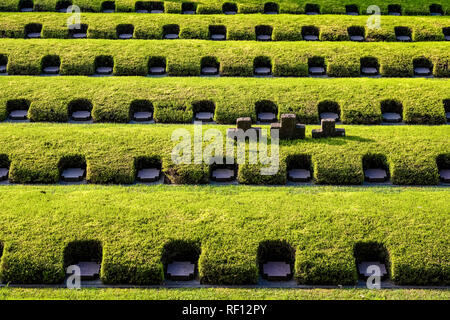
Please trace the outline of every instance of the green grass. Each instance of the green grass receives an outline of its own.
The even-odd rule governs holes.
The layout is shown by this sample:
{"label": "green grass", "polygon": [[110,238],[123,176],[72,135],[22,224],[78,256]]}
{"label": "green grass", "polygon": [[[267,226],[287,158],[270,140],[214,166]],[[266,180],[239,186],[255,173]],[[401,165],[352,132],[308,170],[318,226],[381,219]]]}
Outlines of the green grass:
{"label": "green grass", "polygon": [[342,43],[330,42],[314,43],[290,42],[278,42],[268,43],[235,41],[217,42],[198,40],[180,40],[176,41],[160,40],[130,40],[126,42],[111,40],[77,40],[45,39],[35,40],[3,39],[0,53],[8,58],[8,73],[14,75],[32,75],[41,73],[42,59],[47,56],[58,56],[61,63],[61,75],[89,75],[94,73],[96,57],[109,57],[114,60],[114,75],[148,75],[149,57],[164,57],[167,62],[167,73],[172,76],[196,76],[201,74],[201,60],[206,57],[214,57],[220,65],[220,73],[225,76],[253,76],[255,62],[257,57],[267,57],[271,64],[274,76],[308,76],[308,59],[324,58],[328,75],[334,77],[352,77],[360,75],[360,59],[366,57],[373,57],[378,59],[381,75],[388,77],[413,77],[413,59],[426,58],[426,65],[433,68],[433,74],[437,77],[448,77],[450,73],[449,65],[450,61],[449,49],[450,43],[443,42],[423,43],[358,43],[348,42]]}
{"label": "green grass", "polygon": [[78,290],[56,289],[38,289],[0,288],[0,300],[57,300],[61,299],[68,300],[185,300],[446,300],[450,299],[450,290],[408,290],[404,289],[396,290],[383,290],[337,289],[333,290],[325,289],[302,290],[286,289],[230,289],[226,288],[214,289],[84,289]]}
{"label": "green grass", "polygon": [[[366,14],[366,8],[374,3],[368,0],[357,0],[344,2],[337,0],[279,0],[273,2],[278,3],[280,13],[304,13],[306,4],[316,4],[320,6],[320,13],[333,13],[342,14],[346,13],[345,5],[349,4],[354,5],[356,4],[361,14]],[[233,1],[211,0],[193,0],[190,2],[197,3],[197,13],[222,13],[222,3],[228,2],[237,3],[239,13],[256,13],[264,11],[264,3],[271,1],[262,0],[241,0]],[[430,14],[430,5],[435,4],[441,4],[444,13],[448,14],[449,10],[449,4],[441,0],[397,0],[394,3],[401,5],[402,13],[406,15],[426,15]],[[101,11],[101,4],[104,0],[74,0],[73,3],[77,5],[84,11]],[[57,0],[35,0],[35,10],[40,11],[54,11],[56,6]],[[134,11],[136,0],[116,0],[116,11],[123,12],[127,12]],[[17,11],[19,0],[0,0],[0,11]],[[181,7],[180,0],[165,1],[165,12],[177,13],[181,12]],[[388,5],[393,4],[391,0],[381,0],[376,3],[380,7],[383,14],[387,14],[388,10]]]}
{"label": "green grass", "polygon": [[0,238],[3,245],[0,272],[3,283],[62,283],[64,276],[63,252],[69,242],[84,240],[100,241],[103,249],[101,279],[106,283],[159,284],[163,278],[162,257],[175,254],[186,259],[192,250],[201,251],[199,259],[199,275],[203,283],[228,284],[256,283],[258,273],[258,249],[260,245],[277,250],[277,241],[272,246],[265,241],[282,240],[295,251],[295,278],[302,284],[354,284],[357,279],[354,250],[359,242],[380,243],[389,252],[388,265],[390,276],[397,284],[433,285],[448,284],[450,279],[450,263],[446,244],[450,239],[448,188],[398,188],[286,187],[282,188],[239,186],[131,186],[3,186],[0,194],[1,212]]}
{"label": "green grass", "polygon": [[[132,183],[135,179],[135,160],[143,156],[160,159],[162,167],[170,181],[176,183],[208,183],[209,166],[205,164],[178,165],[173,163],[171,159],[172,148],[179,142],[170,141],[173,130],[183,128],[193,133],[193,125],[119,125],[109,124],[87,125],[61,124],[32,124],[2,123],[0,127],[0,154],[10,161],[10,180],[20,183],[53,183],[58,182],[61,168],[58,163],[66,157],[77,155],[85,158],[87,165],[87,180],[93,183]],[[449,135],[450,126],[385,126],[373,127],[345,126],[347,138],[311,139],[311,129],[318,126],[306,126],[307,135],[306,140],[280,141],[280,169],[276,175],[262,177],[259,165],[247,164],[240,165],[238,177],[240,182],[246,184],[285,184],[287,159],[294,155],[308,155],[312,158],[309,164],[313,170],[316,182],[320,184],[361,184],[363,180],[363,158],[366,154],[382,162],[389,169],[392,182],[396,184],[415,184],[422,185],[437,184],[439,180],[437,158],[441,154],[440,167],[449,167],[449,140],[442,138]],[[211,128],[219,129],[224,135],[228,126],[204,126],[204,130]]]}
{"label": "green grass", "polygon": [[411,124],[441,124],[446,122],[444,111],[450,112],[450,97],[447,80],[413,79],[312,79],[308,78],[298,79],[289,78],[283,79],[198,78],[194,81],[190,78],[162,78],[122,77],[104,78],[56,77],[0,77],[2,92],[0,99],[0,121],[5,119],[14,101],[24,99],[30,103],[29,117],[33,121],[66,122],[69,118],[69,106],[79,99],[88,100],[93,107],[93,117],[96,122],[117,122],[126,123],[130,121],[130,114],[136,101],[148,101],[149,106],[155,112],[156,122],[192,122],[194,110],[199,101],[212,101],[215,106],[215,119],[216,123],[235,124],[237,117],[250,117],[256,122],[256,103],[263,100],[270,100],[277,106],[274,112],[280,115],[284,113],[295,113],[300,123],[315,124],[319,123],[319,110],[324,106],[332,106],[332,102],[338,103],[342,121],[349,124],[368,124],[381,122],[382,105],[388,100],[395,100],[402,106],[403,120]]}
{"label": "green grass", "polygon": [[[275,15],[266,16],[262,15],[237,15],[233,16],[221,15],[156,15],[149,19],[147,15],[139,14],[103,14],[87,13],[81,15],[80,22],[88,27],[87,38],[112,39],[117,39],[117,26],[130,23],[134,28],[134,38],[141,39],[163,39],[163,26],[175,24],[180,27],[180,39],[209,39],[209,26],[221,25],[226,27],[228,40],[256,40],[255,27],[261,25],[272,27],[272,39],[276,41],[295,41],[302,40],[302,27],[316,26],[320,39],[324,41],[349,41],[348,28],[356,26],[360,28],[368,41],[396,41],[395,28],[399,26],[408,27],[411,31],[413,41],[444,41],[443,29],[450,26],[450,19],[446,17],[396,17],[388,16],[382,18],[381,29],[366,29],[367,17],[361,16],[357,17],[342,15],[338,16],[328,15],[317,16]],[[0,33],[1,37],[20,38],[25,38],[25,26],[30,23],[38,23],[42,25],[42,38],[69,38],[70,34],[67,25],[68,15],[56,13],[0,13]]]}

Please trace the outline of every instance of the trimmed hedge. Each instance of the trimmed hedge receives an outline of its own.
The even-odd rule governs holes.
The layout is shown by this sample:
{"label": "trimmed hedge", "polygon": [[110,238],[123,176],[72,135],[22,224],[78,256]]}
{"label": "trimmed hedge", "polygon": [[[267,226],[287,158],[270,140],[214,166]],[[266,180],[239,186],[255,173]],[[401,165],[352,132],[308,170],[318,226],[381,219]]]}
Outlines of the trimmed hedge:
{"label": "trimmed hedge", "polygon": [[[116,14],[112,15],[87,13],[81,15],[80,22],[83,27],[83,32],[87,33],[87,38],[100,39],[117,39],[119,30],[125,25],[133,27],[131,33],[135,39],[163,39],[163,31],[165,26],[175,25],[179,27],[179,38],[184,39],[210,39],[210,26],[225,26],[226,40],[256,40],[255,30],[261,26],[269,26],[272,30],[272,41],[298,41],[303,39],[302,27],[316,27],[320,41],[350,41],[349,32],[355,29],[369,41],[396,41],[395,28],[400,26],[409,28],[411,32],[413,41],[445,41],[444,28],[450,27],[450,19],[446,17],[439,18],[429,17],[384,17],[380,29],[366,29],[367,16],[283,16],[272,15],[268,16],[254,15],[217,16],[187,15],[157,15],[148,20],[148,16],[140,14]],[[67,25],[67,16],[56,13],[32,13],[28,14],[16,13],[0,13],[0,37],[21,38],[26,37],[26,26],[32,23],[42,25],[41,38],[71,38],[71,33]]]}
{"label": "trimmed hedge", "polygon": [[324,59],[328,77],[355,77],[361,74],[361,58],[372,57],[378,59],[381,75],[387,77],[410,77],[414,76],[413,65],[414,58],[426,58],[433,67],[433,76],[438,77],[450,77],[450,57],[449,53],[450,43],[444,42],[422,43],[355,43],[351,42],[341,43],[330,42],[324,43],[276,42],[245,42],[237,41],[217,42],[197,40],[180,40],[176,41],[160,40],[147,41],[131,40],[125,42],[110,40],[54,40],[50,39],[34,40],[3,39],[0,54],[8,59],[7,72],[11,75],[37,75],[41,73],[41,61],[46,55],[58,56],[61,62],[60,75],[92,75],[95,71],[95,62],[97,57],[107,57],[114,62],[113,75],[129,76],[134,75],[143,76],[149,74],[149,62],[151,57],[165,57],[169,76],[197,76],[201,74],[201,62],[204,57],[215,57],[220,65],[220,74],[224,76],[254,76],[254,61],[258,56],[271,61],[273,76],[308,76],[308,61],[319,57]]}
{"label": "trimmed hedge", "polygon": [[365,244],[377,243],[386,248],[388,256],[388,272],[395,283],[402,285],[448,285],[450,280],[450,263],[446,244],[449,240],[448,210],[448,190],[411,188],[388,189],[384,188],[364,189],[328,187],[288,187],[280,189],[242,186],[214,187],[178,187],[162,186],[142,187],[42,186],[10,186],[2,188],[0,199],[2,204],[0,238],[4,248],[0,266],[0,275],[3,283],[62,283],[64,278],[64,266],[82,258],[76,251],[87,244],[95,257],[102,255],[101,279],[107,284],[160,284],[163,280],[164,265],[173,258],[198,260],[199,279],[206,284],[250,284],[257,283],[259,264],[267,259],[282,258],[294,265],[294,274],[297,281],[303,284],[332,284],[351,285],[357,282],[357,262],[373,252],[361,253],[358,247]]}
{"label": "trimmed hedge", "polygon": [[[347,7],[349,7],[351,13],[356,10],[361,14],[366,14],[367,8],[374,3],[368,0],[356,0],[352,1],[350,6],[339,0],[285,0],[281,1],[253,0],[239,0],[235,1],[219,0],[200,0],[194,2],[197,14],[213,14],[222,13],[224,4],[234,3],[238,13],[263,13],[265,10],[265,4],[269,2],[275,3],[279,13],[303,14],[313,8],[318,10],[322,13],[344,14],[348,12]],[[400,6],[400,12],[405,15],[428,15],[432,12],[439,12],[446,15],[450,10],[450,5],[442,0],[397,0],[394,2]],[[68,1],[80,7],[82,11],[93,12],[100,12],[103,10],[102,3],[109,0],[75,0]],[[115,0],[115,11],[120,12],[134,12],[138,3],[146,3],[146,1],[128,0]],[[34,0],[34,11],[55,11],[60,0]],[[182,0],[164,1],[164,13],[182,13]],[[18,11],[20,0],[0,0],[0,11]],[[386,14],[390,11],[389,6],[393,4],[391,0],[380,0],[376,2],[380,8],[382,14]]]}
{"label": "trimmed hedge", "polygon": [[[342,122],[348,124],[379,124],[382,120],[382,112],[397,112],[401,114],[404,122],[410,124],[445,124],[449,98],[448,80],[410,79],[308,79],[292,79],[197,78],[195,82],[188,78],[150,78],[135,77],[91,78],[69,77],[0,77],[2,92],[0,99],[0,121],[5,120],[10,111],[16,109],[28,109],[29,118],[35,122],[67,122],[71,113],[78,110],[91,110],[94,122],[108,122],[129,123],[133,113],[142,109],[154,112],[155,122],[168,123],[192,123],[194,112],[205,111],[214,112],[214,119],[217,123],[234,125],[238,117],[251,117],[256,123],[259,106],[269,104],[278,117],[284,113],[295,113],[299,122],[309,124],[319,124],[319,114],[323,112],[337,112]],[[395,101],[395,110],[390,107]]]}
{"label": "trimmed hedge", "polygon": [[[181,184],[201,184],[208,183],[210,173],[208,163],[177,165],[171,159],[172,150],[178,142],[170,140],[174,129],[185,129],[192,134],[194,129],[192,125],[111,125],[35,124],[14,124],[2,123],[0,133],[0,154],[10,169],[9,178],[12,183],[57,183],[64,163],[74,163],[80,159],[86,164],[87,170],[86,178],[89,183],[100,184],[134,184],[136,171],[141,159],[156,159],[166,176],[166,182]],[[347,136],[343,138],[311,139],[311,130],[318,126],[308,126],[306,140],[281,141],[279,169],[275,175],[263,176],[260,170],[263,165],[245,163],[238,166],[238,181],[243,184],[276,184],[281,185],[286,183],[286,168],[293,156],[302,156],[310,157],[314,181],[319,184],[344,184],[355,185],[362,184],[364,180],[363,170],[364,160],[372,154],[383,158],[386,166],[390,171],[390,179],[393,184],[404,185],[435,185],[439,183],[438,168],[445,167],[449,158],[450,142],[442,138],[449,134],[450,126],[431,127],[427,126],[385,126],[373,127],[343,126],[346,130]],[[208,125],[203,127],[218,129],[224,134],[229,126]],[[204,141],[204,148],[209,144]]]}

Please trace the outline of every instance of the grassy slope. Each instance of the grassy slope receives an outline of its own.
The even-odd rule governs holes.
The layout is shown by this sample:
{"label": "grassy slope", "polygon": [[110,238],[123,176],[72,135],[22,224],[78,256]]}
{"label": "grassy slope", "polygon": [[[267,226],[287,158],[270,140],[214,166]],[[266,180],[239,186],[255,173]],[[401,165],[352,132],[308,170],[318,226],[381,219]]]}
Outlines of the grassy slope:
{"label": "grassy slope", "polygon": [[450,291],[446,290],[344,290],[329,290],[321,289],[307,290],[273,289],[173,289],[89,289],[77,290],[55,289],[32,289],[0,288],[0,300],[37,300],[41,299],[98,300],[173,300],[317,300],[342,300],[446,300],[450,299]]}
{"label": "grassy slope", "polygon": [[[278,0],[273,2],[280,3],[280,12],[299,13],[304,13],[305,4],[310,3],[320,4],[322,13],[345,13],[345,4],[338,0],[317,0],[313,1],[307,0]],[[403,14],[418,14],[429,15],[429,5],[438,3],[443,6],[444,12],[449,10],[449,4],[442,0],[398,0],[394,3],[401,5],[403,9]],[[239,12],[254,13],[263,11],[264,3],[269,2],[265,0],[237,0],[232,2],[238,3]],[[228,1],[216,0],[191,0],[198,3],[198,12],[203,13],[218,13],[222,12],[222,3]],[[74,0],[73,3],[79,5],[83,11],[100,11],[103,0]],[[54,11],[57,0],[34,0],[35,7],[41,11]],[[134,11],[134,4],[137,0],[115,0],[117,11]],[[7,11],[13,11],[17,10],[19,0],[0,0],[0,10]],[[180,0],[174,0],[165,2],[165,8],[166,12],[180,12]],[[366,0],[355,0],[348,3],[358,5],[361,13],[365,14],[365,11],[368,6],[373,5],[373,2]],[[381,9],[382,13],[386,15],[388,6],[393,2],[389,0],[380,0],[376,2]]]}
{"label": "grassy slope", "polygon": [[[367,17],[325,15],[317,16],[275,15],[237,15],[233,16],[219,15],[157,15],[148,20],[148,16],[140,14],[115,14],[111,15],[103,14],[87,13],[80,16],[80,23],[88,25],[88,38],[117,38],[116,26],[120,24],[132,24],[134,28],[134,37],[142,39],[163,39],[163,25],[178,24],[180,28],[180,38],[191,39],[209,39],[209,25],[223,25],[227,27],[227,40],[255,40],[255,26],[262,25],[268,25],[273,27],[273,40],[302,40],[301,26],[314,26],[320,29],[320,40],[342,41],[349,40],[348,27],[355,26],[366,27]],[[435,41],[444,40],[443,28],[450,27],[450,17],[396,17],[388,16],[382,18],[381,29],[366,29],[366,37],[367,41],[396,41],[394,28],[398,26],[409,27],[412,32],[413,41]],[[29,14],[15,13],[0,13],[0,32],[4,37],[25,38],[25,26],[30,23],[40,23],[43,27],[42,38],[69,38],[67,20],[68,16],[57,13],[33,13]]]}
{"label": "grassy slope", "polygon": [[299,282],[322,284],[350,284],[356,281],[356,268],[353,253],[353,245],[359,241],[376,241],[384,244],[389,252],[391,265],[390,272],[396,282],[406,284],[421,284],[450,283],[450,263],[446,244],[449,240],[448,189],[394,188],[291,187],[281,188],[233,186],[208,187],[138,186],[131,187],[71,186],[11,186],[2,188],[0,199],[2,204],[0,234],[4,247],[1,263],[1,274],[4,282],[60,283],[63,278],[63,251],[66,244],[72,240],[95,239],[103,243],[102,280],[111,283],[159,283],[162,279],[161,255],[164,245],[173,239],[192,242],[177,249],[183,251],[190,247],[201,248],[199,271],[204,281],[212,283],[254,283],[257,276],[257,249],[260,242],[265,240],[284,239],[296,249],[295,273]]}

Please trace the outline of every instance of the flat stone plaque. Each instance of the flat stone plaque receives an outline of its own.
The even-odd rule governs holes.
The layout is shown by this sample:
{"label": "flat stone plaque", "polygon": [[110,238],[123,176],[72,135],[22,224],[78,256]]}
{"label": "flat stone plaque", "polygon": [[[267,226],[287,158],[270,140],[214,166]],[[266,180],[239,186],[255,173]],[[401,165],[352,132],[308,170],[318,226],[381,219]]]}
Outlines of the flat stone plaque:
{"label": "flat stone plaque", "polygon": [[9,169],[5,168],[0,168],[0,181],[3,181],[8,179],[8,177]]}
{"label": "flat stone plaque", "polygon": [[357,16],[360,14],[357,12],[347,12],[347,15],[353,16]]}
{"label": "flat stone plaque", "polygon": [[41,33],[28,33],[27,36],[29,38],[39,38],[41,37]]}
{"label": "flat stone plaque", "polygon": [[98,67],[96,70],[97,74],[104,75],[108,75],[112,73],[113,72],[113,68],[111,67]]}
{"label": "flat stone plaque", "polygon": [[430,68],[422,67],[417,67],[419,68],[415,68],[414,71],[415,75],[422,76],[427,76],[431,75],[431,71]]}
{"label": "flat stone plaque", "polygon": [[445,36],[445,40],[448,41],[450,41],[450,35],[446,35],[448,36]]}
{"label": "flat stone plaque", "polygon": [[101,12],[106,13],[113,13],[116,12],[112,9],[105,9]]}
{"label": "flat stone plaque", "polygon": [[199,112],[195,114],[195,119],[201,121],[212,121],[214,116],[214,114],[210,112]]}
{"label": "flat stone plaque", "polygon": [[365,180],[369,182],[383,182],[387,180],[387,175],[386,170],[377,168],[378,169],[368,169],[364,170]]}
{"label": "flat stone plaque", "polygon": [[48,74],[58,74],[60,70],[61,69],[57,66],[51,66],[43,68],[43,73]]}
{"label": "flat stone plaque", "polygon": [[319,39],[319,37],[315,35],[306,35],[302,38],[306,41],[318,41]]}
{"label": "flat stone plaque", "polygon": [[263,34],[259,34],[261,35],[257,35],[257,40],[260,41],[270,41],[271,39],[271,35]]}
{"label": "flat stone plaque", "polygon": [[325,75],[326,73],[325,68],[323,67],[310,67],[309,69],[309,73],[312,75]]}
{"label": "flat stone plaque", "polygon": [[10,112],[9,116],[10,120],[27,120],[28,118],[28,110],[14,110]]}
{"label": "flat stone plaque", "polygon": [[145,9],[141,9],[143,10],[137,10],[134,12],[139,13],[149,13],[149,11]]}
{"label": "flat stone plaque", "polygon": [[72,38],[77,39],[82,39],[87,38],[87,34],[85,33],[79,32],[81,33],[74,33],[72,34]]}
{"label": "flat stone plaque", "polygon": [[409,36],[397,36],[397,41],[406,42],[407,42],[411,41],[411,37]]}
{"label": "flat stone plaque", "polygon": [[153,120],[152,119],[152,112],[142,111],[140,112],[135,112],[133,115],[133,120],[142,122],[147,121]]}
{"label": "flat stone plaque", "polygon": [[138,171],[137,178],[138,181],[143,182],[154,182],[158,180],[159,180],[161,171],[159,169],[155,168],[146,168]]}
{"label": "flat stone plaque", "polygon": [[442,182],[446,183],[450,183],[450,169],[442,169],[438,172],[440,173],[440,178]]}
{"label": "flat stone plaque", "polygon": [[450,121],[450,112],[446,112],[446,118],[449,123]]}
{"label": "flat stone plaque", "polygon": [[397,12],[388,12],[388,15],[393,16],[401,16],[401,13]]}
{"label": "flat stone plaque", "polygon": [[151,67],[149,71],[150,74],[153,75],[161,75],[165,73],[165,68],[163,67]]}
{"label": "flat stone plaque", "polygon": [[330,112],[324,112],[320,114],[320,119],[331,119],[335,121],[338,121],[339,117],[340,116],[336,113]]}
{"label": "flat stone plaque", "polygon": [[351,41],[360,42],[366,41],[364,40],[366,39],[362,36],[356,35],[352,36],[350,38]]}
{"label": "flat stone plaque", "polygon": [[402,118],[400,114],[396,113],[383,113],[382,115],[383,121],[391,123],[397,123],[402,121]]}
{"label": "flat stone plaque", "polygon": [[179,35],[177,34],[167,34],[163,37],[166,39],[172,40],[174,39],[178,39],[179,37]]}
{"label": "flat stone plaque", "polygon": [[278,14],[278,12],[274,11],[268,11],[266,12],[265,13],[265,14],[272,15]]}
{"label": "flat stone plaque", "polygon": [[319,15],[319,12],[306,12],[306,15]]}
{"label": "flat stone plaque", "polygon": [[288,178],[290,181],[297,182],[306,182],[310,180],[311,178],[311,174],[310,170],[302,169],[292,169],[288,171]]}
{"label": "flat stone plaque", "polygon": [[255,74],[258,75],[270,75],[271,73],[271,69],[267,67],[256,67],[254,71]]}
{"label": "flat stone plaque", "polygon": [[6,65],[0,65],[0,73],[6,73],[7,68]]}
{"label": "flat stone plaque", "polygon": [[80,269],[80,275],[82,280],[93,280],[99,277],[101,265],[99,263],[95,262],[80,262],[76,264]]}
{"label": "flat stone plaque", "polygon": [[150,13],[155,14],[156,13],[157,14],[164,13],[164,11],[162,10],[151,10]]}
{"label": "flat stone plaque", "polygon": [[21,8],[20,11],[23,12],[33,12],[33,8]]}
{"label": "flat stone plaque", "polygon": [[442,16],[442,13],[437,12],[433,12],[429,14],[432,16]]}
{"label": "flat stone plaque", "polygon": [[120,34],[119,33],[118,38],[123,40],[132,39],[133,37],[133,35],[128,33],[122,33],[124,34]]}
{"label": "flat stone plaque", "polygon": [[59,12],[62,13],[67,13],[68,7],[64,8],[59,9]]}
{"label": "flat stone plaque", "polygon": [[231,181],[235,180],[235,175],[234,170],[228,169],[214,169],[212,173],[212,179],[215,181],[220,182],[224,182]]}
{"label": "flat stone plaque", "polygon": [[291,273],[290,265],[284,262],[275,261],[271,261],[266,263],[263,265],[263,276],[268,279],[266,280],[273,281],[280,281],[289,280]]}
{"label": "flat stone plaque", "polygon": [[194,278],[195,269],[195,265],[188,261],[186,262],[173,262],[167,265],[167,275],[169,279],[177,281],[186,281],[190,280]]}
{"label": "flat stone plaque", "polygon": [[202,75],[217,75],[218,73],[218,68],[214,67],[203,67],[202,70]]}
{"label": "flat stone plaque", "polygon": [[190,10],[186,10],[182,12],[183,14],[190,15],[195,14],[195,11]]}
{"label": "flat stone plaque", "polygon": [[66,182],[77,182],[82,181],[85,173],[85,170],[81,168],[68,168],[64,170],[61,175],[62,180]]}
{"label": "flat stone plaque", "polygon": [[371,76],[378,75],[379,73],[377,69],[378,68],[372,67],[364,67],[361,69],[361,73],[365,75],[369,75]]}
{"label": "flat stone plaque", "polygon": [[78,121],[87,121],[91,119],[91,112],[89,111],[74,111],[71,116],[73,120]]}
{"label": "flat stone plaque", "polygon": [[234,15],[238,13],[235,11],[224,11],[224,14],[227,15]]}
{"label": "flat stone plaque", "polygon": [[268,112],[258,113],[258,120],[262,122],[270,122],[277,121],[277,118],[275,114],[273,113]]}
{"label": "flat stone plaque", "polygon": [[387,273],[386,269],[385,264],[381,264],[380,262],[361,262],[358,266],[358,270],[360,274],[366,276],[364,277],[368,277],[372,275],[374,273],[368,273],[367,270],[369,267],[370,266],[374,265],[379,267],[380,269],[380,276],[384,277]]}
{"label": "flat stone plaque", "polygon": [[219,41],[221,40],[225,40],[226,36],[223,34],[211,34],[211,35],[210,39],[213,40]]}

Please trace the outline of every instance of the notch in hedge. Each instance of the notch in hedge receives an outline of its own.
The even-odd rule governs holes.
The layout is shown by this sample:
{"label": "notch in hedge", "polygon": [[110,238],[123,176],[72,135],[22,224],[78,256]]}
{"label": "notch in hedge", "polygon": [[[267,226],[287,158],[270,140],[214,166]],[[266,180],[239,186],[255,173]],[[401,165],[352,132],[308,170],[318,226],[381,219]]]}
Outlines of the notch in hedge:
{"label": "notch in hedge", "polygon": [[95,58],[94,65],[95,71],[97,75],[112,75],[114,66],[114,61],[112,56],[106,55],[100,55],[102,56],[98,56]]}
{"label": "notch in hedge", "polygon": [[440,16],[444,15],[443,9],[441,5],[439,4],[431,4],[429,8],[430,10],[430,15],[433,16]]}
{"label": "notch in hedge", "polygon": [[326,69],[325,58],[323,57],[316,57],[318,56],[314,57],[308,58],[308,65],[309,75],[312,76],[325,76],[326,74]]}
{"label": "notch in hedge", "polygon": [[364,57],[360,59],[360,71],[362,76],[378,76],[379,74],[380,66],[377,58],[373,57]]}
{"label": "notch in hedge", "polygon": [[[96,240],[79,240],[68,243],[64,250],[64,267],[67,271],[68,266],[75,265],[79,267],[81,272],[81,280],[93,280],[99,278],[102,259],[102,245],[100,241]],[[70,271],[68,274],[72,274]]]}
{"label": "notch in hedge", "polygon": [[164,75],[166,72],[166,59],[165,57],[157,56],[152,56],[154,57],[149,57],[148,64],[148,71],[149,75]]}
{"label": "notch in hedge", "polygon": [[404,42],[408,42],[412,41],[412,33],[410,28],[408,27],[399,26],[394,28],[397,41]]}
{"label": "notch in hedge", "polygon": [[70,101],[68,105],[68,110],[69,118],[73,121],[80,122],[84,122],[88,121],[92,119],[92,109],[93,107],[91,101],[87,99],[77,99]]}
{"label": "notch in hedge", "polygon": [[175,24],[170,24],[168,25],[164,25],[163,28],[163,39],[170,39],[168,40],[178,39],[179,37],[180,29],[179,25]]}
{"label": "notch in hedge", "polygon": [[271,60],[269,57],[265,56],[259,56],[254,59],[253,63],[254,73],[255,76],[268,76],[272,74],[272,65]]}
{"label": "notch in hedge", "polygon": [[237,165],[235,160],[233,164],[227,164],[226,162],[226,158],[224,158],[222,162],[224,162],[222,164],[214,163],[210,165],[209,170],[210,179],[213,181],[218,182],[232,182],[236,180],[237,176],[238,169],[238,165]]}
{"label": "notch in hedge", "polygon": [[257,117],[258,121],[268,123],[276,122],[277,121],[278,109],[277,105],[272,101],[270,100],[262,100],[255,102],[255,110]]}
{"label": "notch in hedge", "polygon": [[450,27],[447,27],[443,28],[443,33],[446,41],[450,41]]}
{"label": "notch in hedge", "polygon": [[66,182],[81,182],[85,180],[86,172],[86,160],[84,156],[80,155],[65,155],[59,160],[58,167],[61,181]]}
{"label": "notch in hedge", "polygon": [[68,8],[71,6],[72,6],[72,1],[64,0],[59,0],[58,2],[57,0],[56,6],[55,8],[56,12],[65,13],[67,13]]}
{"label": "notch in hedge", "polygon": [[182,14],[187,14],[191,15],[192,14],[196,14],[196,4],[192,2],[183,2],[182,5]]}
{"label": "notch in hedge", "polygon": [[391,4],[393,5],[388,5],[388,15],[395,16],[401,16],[402,14],[402,9],[401,5],[395,4]]}
{"label": "notch in hedge", "polygon": [[341,113],[339,104],[337,102],[329,100],[325,100],[320,102],[319,101],[318,108],[319,118],[320,120],[325,119],[331,119],[337,122],[339,121]]}
{"label": "notch in hedge", "polygon": [[118,39],[126,40],[129,39],[133,39],[134,27],[132,24],[118,24],[116,28],[116,34]]}
{"label": "notch in hedge", "polygon": [[374,273],[370,271],[370,266],[376,266],[380,268],[381,275],[381,280],[385,280],[389,278],[390,261],[389,254],[385,246],[381,243],[372,241],[366,242],[357,242],[354,246],[354,256],[358,275],[360,279],[366,279]]}
{"label": "notch in hedge", "polygon": [[312,4],[308,3],[305,6],[305,13],[308,15],[319,15],[320,13],[320,5],[316,4]]}
{"label": "notch in hedge", "polygon": [[87,34],[88,26],[87,24],[81,24],[79,25],[73,25],[69,26],[69,34],[70,38],[77,39],[83,39],[87,38]]}
{"label": "notch in hedge", "polygon": [[34,4],[33,0],[20,0],[19,3],[18,8],[20,12],[32,12],[34,9]]}
{"label": "notch in hedge", "polygon": [[318,27],[312,26],[303,26],[301,31],[303,40],[308,41],[318,41],[320,32]]}
{"label": "notch in hedge", "polygon": [[150,183],[155,182],[160,180],[162,172],[161,171],[162,166],[160,158],[155,156],[140,156],[135,159],[135,163],[136,181],[143,183]]}
{"label": "notch in hedge", "polygon": [[386,157],[381,154],[373,154],[369,153],[369,154],[364,155],[362,160],[364,173],[364,177],[366,182],[377,182],[375,183],[385,182],[389,180],[389,169]]}
{"label": "notch in hedge", "polygon": [[103,1],[101,4],[101,11],[104,13],[114,13],[116,8],[115,3],[114,1]]}
{"label": "notch in hedge", "polygon": [[55,55],[47,55],[42,58],[41,63],[41,70],[43,74],[50,75],[54,75],[59,74],[60,70],[61,61],[59,56]]}
{"label": "notch in hedge", "polygon": [[295,250],[286,240],[266,240],[259,244],[257,256],[260,273],[263,278],[269,281],[286,281],[291,279],[293,275],[293,270],[295,259]]}
{"label": "notch in hedge", "polygon": [[443,102],[444,106],[444,110],[446,117],[447,122],[450,122],[450,99],[445,99]]}
{"label": "notch in hedge", "polygon": [[272,2],[268,2],[264,4],[264,14],[278,14],[279,12],[279,5],[276,3]]}
{"label": "notch in hedge", "polygon": [[353,5],[347,5],[345,6],[346,10],[346,14],[349,15],[355,16],[359,15],[359,9],[357,5],[355,4],[351,4]]}
{"label": "notch in hedge", "polygon": [[443,154],[439,155],[436,159],[436,163],[438,168],[440,179],[443,183],[450,183],[450,155],[448,152],[447,154]]}
{"label": "notch in hedge", "polygon": [[164,245],[162,253],[161,261],[164,267],[165,278],[174,281],[187,281],[192,280],[196,277],[198,260],[201,253],[200,247],[196,241],[172,240]]}
{"label": "notch in hedge", "polygon": [[312,176],[312,165],[311,156],[307,154],[296,154],[287,156],[286,160],[287,174],[287,180],[298,183],[301,182],[307,182],[311,180]]}
{"label": "notch in hedge", "polygon": [[413,59],[413,63],[414,75],[420,77],[427,77],[432,75],[433,71],[433,66],[432,62],[428,59],[424,57],[421,57]]}
{"label": "notch in hedge", "polygon": [[226,27],[223,25],[210,25],[209,28],[209,38],[212,40],[220,41],[222,40],[226,40],[226,36],[227,32]]}
{"label": "notch in hedge", "polygon": [[351,41],[360,42],[366,41],[365,40],[365,28],[361,26],[352,26],[347,29],[348,30],[348,34]]}
{"label": "notch in hedge", "polygon": [[135,12],[138,13],[164,13],[164,3],[160,1],[137,1],[135,4]]}
{"label": "notch in hedge", "polygon": [[24,29],[25,33],[25,37],[30,39],[41,38],[42,24],[38,23],[30,23],[24,26],[26,27]]}
{"label": "notch in hedge", "polygon": [[403,106],[401,102],[396,100],[388,99],[386,100],[381,101],[381,108],[382,118],[384,122],[389,123],[397,123],[402,122]]}
{"label": "notch in hedge", "polygon": [[[0,181],[4,181],[8,180],[9,173],[10,163],[9,157],[5,154],[0,154]],[[0,244],[1,246],[1,242]]]}
{"label": "notch in hedge", "polygon": [[208,76],[212,76],[219,75],[220,65],[220,64],[217,58],[212,56],[206,56],[208,57],[203,57],[201,60],[201,75]]}
{"label": "notch in hedge", "polygon": [[0,74],[2,75],[6,75],[7,71],[8,57],[6,55],[0,54]]}
{"label": "notch in hedge", "polygon": [[259,25],[255,27],[255,31],[256,39],[259,41],[271,41],[272,39],[273,27],[269,25]]}
{"label": "notch in hedge", "polygon": [[23,99],[13,99],[7,101],[6,107],[8,114],[8,119],[12,121],[23,121],[28,119],[28,112],[30,105],[31,104],[29,100]]}
{"label": "notch in hedge", "polygon": [[232,15],[237,14],[238,10],[237,5],[236,3],[227,2],[222,5],[222,12],[227,15]]}
{"label": "notch in hedge", "polygon": [[213,101],[209,100],[199,100],[201,101],[196,101],[192,102],[192,106],[194,115],[194,119],[198,121],[208,122],[212,122],[214,117],[215,109],[215,104]]}
{"label": "notch in hedge", "polygon": [[154,108],[152,103],[148,100],[143,99],[141,100],[133,100],[130,105],[130,119],[137,122],[147,122],[152,121],[153,117]]}

